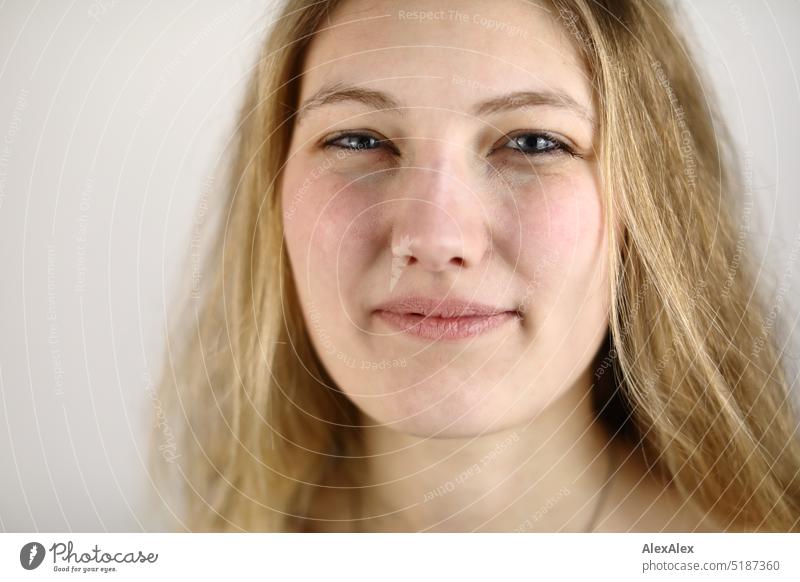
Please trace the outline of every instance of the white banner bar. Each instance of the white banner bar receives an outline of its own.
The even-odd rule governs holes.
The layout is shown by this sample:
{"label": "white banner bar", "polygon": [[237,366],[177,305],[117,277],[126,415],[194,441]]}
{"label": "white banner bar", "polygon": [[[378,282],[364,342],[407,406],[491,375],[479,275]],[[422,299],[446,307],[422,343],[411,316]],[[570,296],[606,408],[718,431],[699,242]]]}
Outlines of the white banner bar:
{"label": "white banner bar", "polygon": [[353,581],[506,580],[641,580],[800,581],[800,534],[537,534],[533,533],[461,534],[204,534],[0,533],[0,581],[85,579],[122,580],[296,580]]}

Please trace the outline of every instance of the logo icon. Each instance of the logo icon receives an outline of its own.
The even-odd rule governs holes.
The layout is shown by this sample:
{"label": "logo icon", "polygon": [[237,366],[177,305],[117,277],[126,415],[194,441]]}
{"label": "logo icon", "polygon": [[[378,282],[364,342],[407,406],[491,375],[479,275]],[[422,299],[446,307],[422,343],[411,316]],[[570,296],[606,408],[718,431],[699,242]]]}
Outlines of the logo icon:
{"label": "logo icon", "polygon": [[23,546],[20,552],[20,562],[23,568],[27,570],[32,570],[38,567],[44,559],[46,551],[43,545],[37,542],[29,542]]}

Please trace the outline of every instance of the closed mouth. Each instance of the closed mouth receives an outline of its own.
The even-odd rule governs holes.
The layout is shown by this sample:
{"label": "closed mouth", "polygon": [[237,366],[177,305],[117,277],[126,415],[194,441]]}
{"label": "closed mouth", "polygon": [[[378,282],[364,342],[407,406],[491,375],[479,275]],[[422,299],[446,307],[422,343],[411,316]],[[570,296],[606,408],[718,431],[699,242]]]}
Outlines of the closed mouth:
{"label": "closed mouth", "polygon": [[491,305],[455,299],[440,299],[421,297],[407,297],[381,305],[373,312],[392,327],[406,334],[428,339],[465,339],[483,334],[522,317],[521,311],[514,309],[508,309]]}

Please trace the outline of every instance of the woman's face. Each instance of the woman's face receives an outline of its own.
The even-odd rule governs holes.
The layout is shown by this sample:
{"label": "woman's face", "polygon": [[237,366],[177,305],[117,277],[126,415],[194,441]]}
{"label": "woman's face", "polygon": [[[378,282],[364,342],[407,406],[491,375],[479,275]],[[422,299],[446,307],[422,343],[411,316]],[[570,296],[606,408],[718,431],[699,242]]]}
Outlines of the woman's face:
{"label": "woman's face", "polygon": [[607,328],[609,303],[604,218],[594,160],[593,112],[590,86],[565,20],[551,10],[516,1],[453,1],[437,3],[434,11],[427,2],[351,1],[341,5],[312,41],[304,64],[298,114],[281,185],[285,240],[307,327],[318,355],[339,388],[375,423],[420,436],[468,436],[527,423],[578,381],[588,381],[591,365]]}

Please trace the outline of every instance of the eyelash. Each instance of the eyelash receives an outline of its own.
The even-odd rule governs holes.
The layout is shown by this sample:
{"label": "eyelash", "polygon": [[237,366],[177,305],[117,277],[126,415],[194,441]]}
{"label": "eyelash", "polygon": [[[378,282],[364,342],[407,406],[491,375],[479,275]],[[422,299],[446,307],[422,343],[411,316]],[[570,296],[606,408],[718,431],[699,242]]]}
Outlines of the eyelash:
{"label": "eyelash", "polygon": [[[346,151],[356,152],[363,150],[369,151],[378,148],[382,144],[386,143],[390,144],[389,140],[378,139],[368,133],[354,132],[342,132],[323,142],[323,148],[334,148]],[[525,152],[518,148],[509,148],[524,156],[529,157],[553,155],[564,153],[574,157],[581,158],[582,156],[578,154],[563,141],[548,132],[538,131],[526,131],[513,134],[507,134],[503,136],[509,139],[506,143],[526,137],[535,137],[538,144],[538,139],[543,139],[554,144],[550,147],[543,150],[529,152]],[[334,143],[345,138],[355,138],[370,138],[375,140],[377,146],[372,148],[350,147],[338,145]],[[389,148],[394,154],[399,154],[399,151],[391,144]]]}

